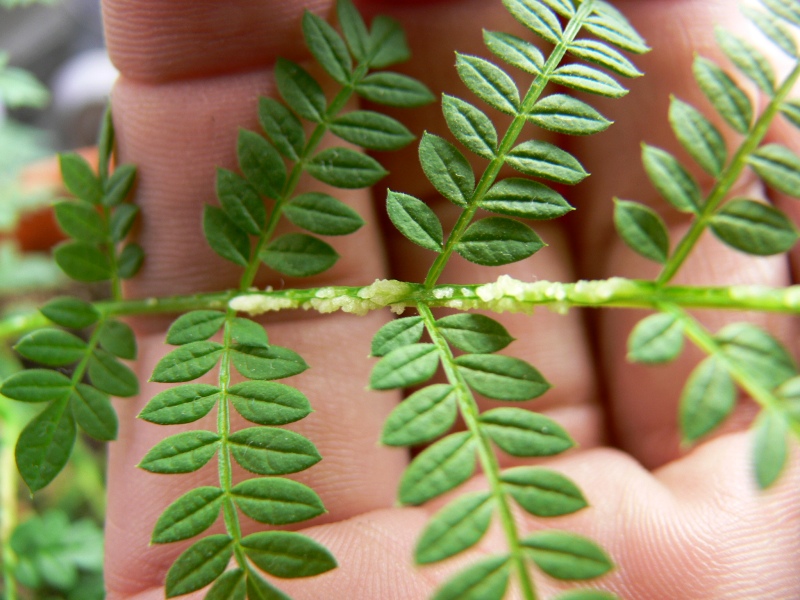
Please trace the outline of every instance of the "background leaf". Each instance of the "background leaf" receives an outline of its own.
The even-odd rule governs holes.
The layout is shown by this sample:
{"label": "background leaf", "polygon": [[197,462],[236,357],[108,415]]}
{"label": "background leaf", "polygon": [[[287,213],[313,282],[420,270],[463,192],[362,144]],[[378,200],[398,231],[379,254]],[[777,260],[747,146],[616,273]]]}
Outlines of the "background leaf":
{"label": "background leaf", "polygon": [[642,204],[615,198],[614,223],[619,234],[625,243],[633,250],[644,257],[664,265],[669,255],[669,239],[666,226],[660,216],[650,208]]}
{"label": "background leaf", "polygon": [[673,97],[671,101],[669,112],[669,121],[677,138],[684,148],[705,171],[715,177],[720,175],[727,159],[727,151],[724,139],[718,129],[694,107]]}
{"label": "background leaf", "polygon": [[761,489],[767,489],[775,483],[785,468],[788,458],[789,450],[787,436],[789,429],[785,417],[776,411],[765,409],[760,414],[753,427],[754,431],[753,452],[756,479]]}
{"label": "background leaf", "polygon": [[683,391],[680,402],[679,415],[681,430],[685,439],[692,442],[709,433],[719,426],[734,409],[736,401],[736,389],[729,373],[718,359],[709,356],[691,374]]}
{"label": "background leaf", "polygon": [[749,130],[753,117],[753,107],[747,95],[717,64],[705,58],[697,56],[693,65],[693,70],[695,78],[703,92],[724,120],[739,133],[744,134]]}
{"label": "background leaf", "polygon": [[748,162],[758,175],[764,179],[768,185],[790,196],[800,197],[800,157],[788,148],[779,144],[767,144],[759,148],[747,158]]}
{"label": "background leaf", "polygon": [[659,313],[648,317],[639,322],[633,330],[628,340],[628,360],[649,364],[658,364],[668,362],[675,359],[682,352],[684,345],[683,326],[672,314]]}

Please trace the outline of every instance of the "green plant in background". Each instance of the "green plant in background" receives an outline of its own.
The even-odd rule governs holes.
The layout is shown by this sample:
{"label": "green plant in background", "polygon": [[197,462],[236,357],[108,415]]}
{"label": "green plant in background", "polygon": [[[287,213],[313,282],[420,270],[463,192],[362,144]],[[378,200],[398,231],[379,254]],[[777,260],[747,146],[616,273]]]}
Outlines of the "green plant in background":
{"label": "green plant in background", "polygon": [[[693,69],[698,84],[725,121],[743,137],[737,148],[728,149],[716,127],[694,107],[674,98],[668,115],[679,142],[715,183],[706,197],[681,162],[663,150],[644,144],[641,158],[651,181],[671,207],[694,217],[687,234],[672,244],[661,216],[649,206],[616,199],[614,221],[623,240],[637,253],[664,266],[656,279],[523,283],[502,274],[496,282],[453,286],[438,281],[453,252],[478,265],[498,267],[528,258],[545,245],[524,219],[555,219],[573,210],[565,198],[542,180],[574,186],[589,175],[575,157],[552,144],[522,137],[526,123],[566,135],[591,135],[612,125],[588,103],[565,93],[549,93],[549,84],[616,99],[628,92],[615,78],[641,75],[624,53],[646,53],[647,45],[618,11],[601,0],[503,0],[512,16],[552,48],[546,56],[531,42],[503,32],[484,32],[485,45],[496,58],[527,75],[531,84],[523,91],[498,64],[477,56],[457,55],[456,68],[466,87],[487,105],[511,117],[503,132],[478,105],[445,94],[441,108],[457,145],[428,132],[419,141],[419,162],[434,188],[462,211],[449,233],[427,203],[397,190],[387,193],[389,220],[405,237],[435,254],[424,282],[378,281],[366,286],[252,291],[251,286],[261,265],[296,278],[329,270],[339,256],[320,236],[348,235],[364,224],[359,214],[326,193],[295,193],[302,175],[342,188],[370,187],[386,173],[373,158],[345,147],[317,148],[326,133],[370,150],[393,150],[413,139],[401,123],[374,111],[344,109],[354,95],[379,104],[412,107],[431,101],[430,92],[416,80],[383,69],[409,57],[402,30],[393,20],[378,16],[368,28],[349,0],[338,0],[337,15],[343,35],[309,12],[303,18],[302,31],[313,57],[340,88],[329,101],[316,78],[294,62],[279,59],[274,75],[282,101],[262,99],[258,107],[262,132],[240,131],[237,148],[240,173],[219,169],[216,187],[220,206],[206,206],[201,221],[206,240],[217,254],[243,269],[238,289],[182,297],[122,300],[119,280],[133,276],[144,258],[140,247],[125,241],[138,211],[127,199],[136,169],[124,165],[110,172],[113,131],[108,117],[101,134],[99,175],[74,155],[61,157],[65,184],[79,199],[56,205],[57,219],[72,239],[54,252],[57,263],[75,280],[111,282],[112,299],[92,304],[72,298],[53,299],[36,315],[0,325],[6,337],[32,330],[14,346],[23,357],[45,366],[9,376],[0,390],[9,399],[47,405],[22,431],[16,464],[32,491],[47,485],[65,464],[75,440],[76,424],[98,440],[114,439],[117,423],[107,395],[136,395],[137,380],[121,360],[135,359],[135,339],[119,316],[181,312],[166,336],[173,349],[156,365],[151,381],[174,384],[150,399],[139,418],[162,425],[191,423],[216,410],[216,430],[193,430],[168,437],[143,456],[140,467],[156,474],[188,473],[217,459],[220,484],[193,489],[170,504],[154,526],[153,543],[169,543],[199,537],[174,563],[165,580],[168,598],[212,586],[205,598],[286,598],[259,573],[285,578],[314,576],[336,567],[336,560],[322,545],[299,533],[271,530],[242,536],[240,513],[268,526],[310,520],[326,510],[314,490],[283,476],[321,465],[313,441],[280,427],[308,416],[313,401],[283,381],[309,366],[292,349],[271,345],[264,327],[241,315],[300,308],[361,314],[386,307],[417,312],[383,326],[373,338],[371,388],[379,390],[421,386],[441,370],[447,381],[418,389],[389,414],[381,441],[390,446],[428,446],[413,459],[400,481],[399,500],[417,506],[459,487],[481,466],[487,489],[456,497],[430,519],[413,556],[419,565],[442,561],[475,545],[495,520],[503,531],[508,549],[465,568],[436,592],[436,599],[501,599],[514,578],[526,599],[538,598],[531,570],[568,582],[594,579],[614,568],[611,558],[594,541],[560,530],[521,531],[513,507],[542,518],[571,514],[589,505],[584,492],[562,474],[543,467],[499,468],[498,452],[524,458],[554,456],[575,446],[568,432],[544,415],[514,407],[479,411],[474,394],[506,402],[540,397],[551,386],[535,366],[499,352],[514,338],[499,322],[470,310],[531,311],[535,306],[636,307],[655,311],[636,326],[629,339],[630,360],[653,364],[675,359],[688,339],[709,355],[691,374],[681,399],[680,422],[686,442],[694,442],[716,429],[733,410],[738,387],[760,404],[753,456],[758,486],[773,485],[786,463],[789,435],[800,436],[800,378],[795,360],[767,330],[735,323],[713,334],[686,311],[694,307],[799,312],[798,288],[674,286],[670,283],[707,229],[734,249],[758,256],[786,253],[798,241],[797,227],[778,209],[744,198],[727,199],[733,184],[748,167],[769,185],[789,195],[800,195],[800,159],[784,146],[761,143],[770,124],[779,114],[800,126],[800,104],[787,97],[800,72],[790,26],[800,26],[800,6],[795,0],[762,0],[763,10],[748,9],[747,16],[796,63],[780,82],[758,50],[721,29],[716,36],[725,55],[771,99],[758,115],[743,91],[719,65],[699,56]],[[614,593],[577,589],[557,596],[561,600],[610,599]],[[282,216],[307,233],[274,235]],[[233,410],[255,425],[236,432],[230,427]],[[233,462],[258,476],[233,483]],[[222,514],[226,533],[202,536]],[[482,172],[475,174],[465,152],[485,160]],[[464,311],[438,319],[433,311],[442,306]],[[65,330],[90,328],[88,342]],[[447,433],[459,415],[467,430]],[[192,383],[213,370],[215,384]],[[519,175],[498,178],[505,164]],[[232,385],[234,371],[246,380]],[[499,215],[477,218],[480,210]]]}

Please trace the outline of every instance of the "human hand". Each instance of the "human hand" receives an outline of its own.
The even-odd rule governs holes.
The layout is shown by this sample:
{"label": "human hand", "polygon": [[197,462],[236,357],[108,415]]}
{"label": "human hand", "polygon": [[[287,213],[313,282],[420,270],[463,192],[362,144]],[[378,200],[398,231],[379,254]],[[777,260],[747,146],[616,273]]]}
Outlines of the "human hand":
{"label": "human hand", "polygon": [[[741,432],[751,414],[745,402],[726,433],[684,455],[680,450],[675,408],[682,384],[699,354],[687,352],[676,364],[652,369],[625,362],[625,338],[640,314],[607,311],[590,315],[537,312],[533,317],[507,316],[500,318],[517,340],[510,350],[538,366],[555,388],[529,406],[558,420],[581,443],[581,449],[546,463],[579,483],[593,507],[557,521],[558,527],[588,535],[607,549],[620,568],[596,584],[630,599],[793,598],[800,587],[800,510],[793,493],[800,481],[796,459],[773,490],[758,492],[749,467],[750,436]],[[214,167],[234,168],[236,127],[256,128],[256,97],[274,93],[270,67],[276,57],[304,58],[297,27],[303,7],[328,15],[330,0],[285,1],[104,0],[110,51],[123,76],[112,97],[121,159],[139,165],[138,201],[144,214],[139,240],[149,253],[146,266],[127,291],[134,296],[166,295],[235,287],[239,277],[203,244],[200,216],[203,203],[214,203]],[[329,512],[304,530],[332,550],[341,567],[316,579],[279,582],[294,599],[421,599],[474,558],[504,545],[499,535],[489,534],[475,550],[438,565],[415,569],[411,560],[413,547],[429,516],[444,503],[440,500],[420,508],[396,508],[395,494],[407,453],[377,446],[382,423],[399,396],[365,391],[371,364],[367,359],[371,336],[389,316],[375,312],[365,317],[285,313],[267,321],[271,340],[299,352],[313,368],[291,381],[309,396],[316,412],[295,427],[318,445],[324,462],[297,477],[319,492]],[[728,3],[701,0],[616,2],[655,50],[637,62],[648,77],[632,84],[630,97],[609,104],[593,101],[607,117],[618,122],[606,134],[586,139],[561,139],[594,175],[568,194],[578,214],[536,228],[551,247],[505,271],[522,280],[653,276],[652,269],[617,241],[611,221],[611,196],[656,200],[639,164],[639,140],[676,150],[666,119],[668,94],[704,105],[691,79],[692,52],[718,57],[710,35],[716,22],[739,30],[743,22]],[[118,402],[121,432],[110,453],[106,567],[109,599],[162,599],[165,572],[186,544],[148,547],[152,528],[161,511],[185,490],[217,481],[213,465],[180,478],[152,475],[134,467],[166,431],[135,419],[145,402],[163,386],[144,383],[139,399]],[[407,70],[435,90],[465,95],[453,66],[453,49],[485,56],[480,29],[517,30],[497,0],[364,1],[367,11],[392,14],[405,24],[415,56]],[[298,285],[361,284],[385,277],[420,281],[431,257],[376,225],[334,243],[342,258],[331,272]],[[757,260],[729,251],[707,235],[682,274],[683,282],[707,285],[738,283],[788,284],[792,269],[782,258]],[[367,191],[335,192],[370,223],[381,223],[386,186],[425,198],[446,216],[453,207],[435,198],[411,150],[385,158],[391,177],[379,183],[374,197]],[[163,343],[166,321],[138,322],[141,337],[138,371],[144,381],[167,348]],[[442,280],[475,284],[495,279],[499,271],[453,260]],[[413,131],[445,131],[437,105],[402,117]],[[771,317],[771,325],[788,340],[796,339],[797,322]],[[771,135],[798,149],[800,141],[783,123]],[[741,181],[739,192],[765,197],[758,181]],[[561,586],[544,578],[536,582],[545,598]],[[523,531],[535,531],[542,522],[520,515]],[[283,281],[266,273],[258,284],[280,286]],[[711,315],[704,321],[715,330],[726,318]],[[467,486],[482,488],[480,476]]]}

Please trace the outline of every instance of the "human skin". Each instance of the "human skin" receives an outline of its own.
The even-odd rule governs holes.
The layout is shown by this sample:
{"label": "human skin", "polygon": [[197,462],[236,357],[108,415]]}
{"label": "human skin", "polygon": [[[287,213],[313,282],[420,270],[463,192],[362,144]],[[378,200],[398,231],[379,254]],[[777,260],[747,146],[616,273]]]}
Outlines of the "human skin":
{"label": "human skin", "polygon": [[[800,468],[796,449],[789,469],[769,492],[757,491],[750,465],[751,436],[745,431],[755,409],[745,399],[723,433],[691,449],[681,448],[676,416],[680,388],[701,353],[690,349],[672,365],[650,369],[625,362],[625,340],[641,311],[572,312],[563,316],[540,310],[532,316],[498,316],[517,339],[510,351],[538,366],[555,388],[529,406],[560,421],[581,444],[580,449],[546,462],[580,484],[592,506],[574,515],[546,521],[518,515],[522,532],[555,526],[589,536],[607,549],[620,567],[595,585],[630,599],[791,599],[800,594]],[[214,203],[214,167],[234,168],[237,127],[256,129],[257,96],[275,94],[270,68],[277,56],[305,60],[298,22],[305,7],[327,18],[334,0],[103,0],[108,46],[121,75],[112,97],[121,161],[138,164],[140,176],[136,197],[144,215],[137,235],[147,252],[147,264],[125,291],[130,296],[166,295],[235,287],[239,276],[203,244],[200,215],[203,204]],[[296,600],[422,600],[451,575],[486,553],[504,551],[503,537],[494,529],[476,548],[442,564],[416,569],[411,560],[414,544],[429,517],[447,498],[416,508],[397,508],[395,492],[408,458],[406,451],[379,447],[380,426],[400,395],[367,391],[370,337],[390,315],[376,312],[364,317],[286,313],[267,320],[271,341],[297,351],[313,368],[290,381],[309,396],[316,413],[292,427],[314,440],[325,460],[297,477],[319,492],[329,512],[302,531],[328,546],[341,567],[314,579],[276,582]],[[635,61],[648,76],[630,83],[631,95],[619,101],[591,100],[615,124],[608,132],[588,138],[551,139],[573,151],[594,176],[566,193],[578,212],[536,228],[551,247],[502,271],[524,280],[655,276],[654,268],[627,249],[612,232],[612,196],[659,202],[639,165],[640,140],[680,153],[666,120],[669,93],[709,110],[690,76],[694,52],[718,59],[711,28],[718,23],[742,32],[766,51],[766,43],[744,24],[730,0],[617,0],[620,7],[654,49]],[[215,465],[181,477],[150,474],[134,467],[154,444],[182,427],[158,427],[134,418],[161,385],[143,383],[141,397],[119,402],[120,436],[110,449],[106,574],[109,600],[163,599],[165,571],[189,543],[149,547],[150,533],[160,512],[189,488],[216,483]],[[335,191],[335,195],[357,209],[373,227],[332,243],[343,258],[328,274],[298,282],[263,273],[258,285],[365,284],[382,277],[422,280],[433,256],[382,229],[386,186],[423,197],[452,221],[454,208],[437,198],[422,174],[412,149],[380,158],[393,174],[371,191]],[[521,32],[497,0],[365,0],[359,4],[369,14],[390,14],[404,22],[415,59],[402,69],[426,82],[437,95],[443,91],[469,98],[453,67],[453,50],[486,56],[480,28]],[[792,266],[785,258],[755,259],[730,251],[706,234],[677,281],[707,285],[738,283],[785,285],[792,281]],[[140,337],[139,374],[143,382],[169,347],[163,343],[167,320],[136,321]],[[796,319],[704,313],[701,319],[714,330],[735,317],[766,323],[786,341],[797,340]],[[441,281],[474,283],[494,280],[500,272],[453,259]],[[446,131],[437,105],[418,111],[396,112],[415,133]],[[797,217],[797,205],[746,177],[737,185],[737,194],[772,200]],[[800,150],[797,133],[781,121],[769,137]],[[540,596],[547,599],[564,586],[548,578],[536,576]],[[669,221],[674,241],[686,229],[687,222],[677,215]],[[486,484],[478,476],[466,486],[475,490]]]}

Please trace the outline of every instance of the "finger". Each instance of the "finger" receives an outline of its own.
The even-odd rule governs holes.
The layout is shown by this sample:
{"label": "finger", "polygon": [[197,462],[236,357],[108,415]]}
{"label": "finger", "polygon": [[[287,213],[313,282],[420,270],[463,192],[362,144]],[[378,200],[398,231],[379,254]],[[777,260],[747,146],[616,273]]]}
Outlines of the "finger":
{"label": "finger", "polygon": [[[705,99],[692,78],[692,63],[697,53],[730,67],[714,42],[713,27],[718,24],[746,36],[755,35],[743,16],[723,5],[695,0],[676,2],[624,2],[620,7],[649,42],[654,52],[637,60],[646,76],[632,83],[630,96],[614,102],[591,100],[609,118],[618,122],[606,133],[572,143],[578,156],[593,175],[580,187],[578,202],[581,223],[574,238],[580,276],[589,278],[617,276],[653,279],[659,271],[656,265],[637,256],[621,242],[614,230],[612,218],[614,196],[646,202],[667,217],[673,248],[686,232],[689,219],[666,205],[658,196],[640,164],[641,141],[673,152],[694,174],[706,194],[714,181],[703,173],[675,140],[667,119],[670,94],[696,106],[720,128],[731,156],[743,138],[722,122]],[[655,467],[679,456],[681,436],[677,426],[677,406],[683,384],[701,353],[691,349],[675,364],[654,368],[626,364],[626,340],[633,326],[644,314],[627,311],[607,312],[597,315],[602,364],[609,374],[608,389],[613,423],[620,445],[648,467]],[[675,282],[699,285],[723,285],[751,283],[780,286],[789,282],[786,261],[781,258],[753,258],[727,248],[706,231]],[[731,195],[766,200],[764,188],[751,172],[744,173]],[[791,339],[794,324],[770,317],[743,317],[776,327],[786,339]],[[713,332],[731,319],[743,319],[741,315],[724,317],[701,314],[702,320]],[[749,82],[740,81],[758,111],[764,101]],[[738,426],[746,423],[753,410],[746,407]]]}

